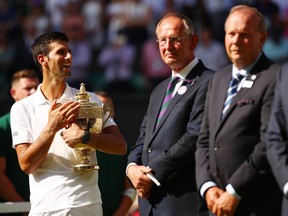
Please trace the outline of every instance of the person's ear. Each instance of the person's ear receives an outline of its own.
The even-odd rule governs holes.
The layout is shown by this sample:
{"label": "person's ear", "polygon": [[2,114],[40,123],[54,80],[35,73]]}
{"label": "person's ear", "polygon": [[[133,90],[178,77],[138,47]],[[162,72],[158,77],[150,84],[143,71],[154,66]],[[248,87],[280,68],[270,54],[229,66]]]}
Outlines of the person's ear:
{"label": "person's ear", "polygon": [[199,39],[197,35],[191,35],[191,46],[192,50],[195,50],[198,43]]}
{"label": "person's ear", "polygon": [[16,95],[16,90],[12,88],[10,90],[10,94],[13,99],[15,100],[16,98],[15,99]]}
{"label": "person's ear", "polygon": [[47,61],[47,57],[45,55],[41,54],[39,54],[38,57],[38,61],[41,65],[45,65]]}

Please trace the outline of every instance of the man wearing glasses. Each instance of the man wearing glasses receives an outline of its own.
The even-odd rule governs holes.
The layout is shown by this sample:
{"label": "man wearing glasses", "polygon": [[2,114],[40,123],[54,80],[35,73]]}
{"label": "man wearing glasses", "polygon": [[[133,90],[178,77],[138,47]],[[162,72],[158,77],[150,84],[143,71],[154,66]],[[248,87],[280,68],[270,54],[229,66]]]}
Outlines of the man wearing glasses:
{"label": "man wearing glasses", "polygon": [[198,38],[194,33],[193,22],[185,16],[180,14],[170,13],[160,20],[156,28],[157,40],[162,59],[171,69],[171,77],[165,80],[154,89],[150,99],[148,109],[141,126],[139,137],[129,156],[126,172],[133,185],[136,189],[139,197],[139,210],[141,216],[169,215],[197,215],[200,211],[202,216],[207,214],[206,206],[198,195],[196,187],[195,176],[195,162],[194,155],[202,118],[208,83],[214,72],[204,66],[201,60],[197,59],[194,54],[194,51],[198,42]]}

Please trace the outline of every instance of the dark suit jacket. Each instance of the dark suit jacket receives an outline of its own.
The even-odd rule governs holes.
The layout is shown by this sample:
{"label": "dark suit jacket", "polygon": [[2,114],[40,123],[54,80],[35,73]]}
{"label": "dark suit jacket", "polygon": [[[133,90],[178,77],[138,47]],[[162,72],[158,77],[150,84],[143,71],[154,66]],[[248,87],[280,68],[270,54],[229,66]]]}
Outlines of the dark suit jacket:
{"label": "dark suit jacket", "polygon": [[[283,66],[280,73],[278,75],[275,93],[269,125],[267,132],[267,151],[268,159],[271,165],[274,174],[282,192],[285,185],[288,181],[288,163],[287,165],[288,157],[288,125],[287,127],[288,119],[288,64]],[[283,210],[282,215],[288,215],[288,197],[286,194],[286,199],[283,203]]]}
{"label": "dark suit jacket", "polygon": [[273,64],[263,53],[260,58],[246,79],[253,82],[253,86],[249,88],[242,87],[235,97],[229,109],[221,121],[221,115],[227,90],[232,74],[232,65],[229,66],[216,73],[210,84],[206,100],[206,104],[202,127],[197,145],[196,158],[196,170],[197,184],[200,189],[203,184],[208,181],[215,181],[219,187],[223,189],[230,183],[236,191],[242,198],[236,211],[236,215],[265,215],[274,216],[279,215],[280,203],[279,192],[267,161],[265,144],[264,140],[271,108],[277,71],[279,70],[279,66]]}
{"label": "dark suit jacket", "polygon": [[202,119],[204,110],[205,99],[209,81],[214,72],[206,68],[201,61],[192,69],[183,85],[187,85],[187,91],[181,95],[177,93],[173,98],[159,124],[157,128],[154,130],[157,119],[169,80],[168,79],[159,84],[154,90],[150,98],[148,109],[141,126],[140,131],[140,135],[129,156],[128,163],[135,162],[139,165],[143,165],[151,167],[157,180],[161,183],[161,187],[154,186],[152,189],[152,194],[148,201],[139,198],[140,212],[141,216],[147,216],[152,209],[154,215],[159,215],[172,216],[179,215],[184,216],[189,215],[193,215],[193,212],[197,212],[197,199],[198,199],[195,176],[195,160],[194,155],[196,147],[196,141],[199,134]]}

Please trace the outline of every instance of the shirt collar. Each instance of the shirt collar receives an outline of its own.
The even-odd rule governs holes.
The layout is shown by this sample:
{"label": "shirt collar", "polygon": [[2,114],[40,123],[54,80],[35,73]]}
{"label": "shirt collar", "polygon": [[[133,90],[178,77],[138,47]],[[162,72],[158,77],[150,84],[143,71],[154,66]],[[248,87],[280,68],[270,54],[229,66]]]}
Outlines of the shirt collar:
{"label": "shirt collar", "polygon": [[182,79],[185,79],[191,70],[196,66],[199,61],[197,57],[195,57],[189,64],[180,71],[177,73],[173,71],[172,72],[172,79],[174,76],[178,76]]}
{"label": "shirt collar", "polygon": [[[46,103],[50,103],[46,98],[42,92],[41,89],[42,82],[37,88],[36,92],[33,94],[36,99],[36,101],[35,99],[37,105],[42,105]],[[71,100],[75,100],[74,96],[71,90],[71,89],[67,83],[66,82],[66,87],[63,94],[62,95],[58,101],[59,103],[63,103]]]}
{"label": "shirt collar", "polygon": [[240,70],[233,64],[232,75],[235,79],[236,78],[236,74],[240,73],[242,76],[247,77],[249,74],[251,70],[259,59],[261,55],[261,53],[260,53],[254,62],[246,67]]}
{"label": "shirt collar", "polygon": [[75,100],[76,100],[75,96],[72,91],[72,90],[68,84],[66,82],[66,87],[63,94],[62,95],[58,101],[60,103],[64,103],[68,101]]}

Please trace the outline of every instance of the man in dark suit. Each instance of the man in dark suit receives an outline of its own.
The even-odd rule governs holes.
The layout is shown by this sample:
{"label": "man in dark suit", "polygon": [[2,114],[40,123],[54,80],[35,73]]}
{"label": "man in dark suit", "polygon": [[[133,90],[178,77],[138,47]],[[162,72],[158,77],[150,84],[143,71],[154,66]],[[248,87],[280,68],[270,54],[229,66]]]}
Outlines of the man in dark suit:
{"label": "man in dark suit", "polygon": [[283,200],[282,212],[282,216],[288,215],[288,169],[287,165],[288,155],[288,130],[287,126],[288,118],[288,100],[287,96],[288,70],[288,64],[284,64],[281,69],[278,75],[277,80],[271,114],[269,124],[267,131],[267,152],[268,160],[270,164],[275,177],[284,195]]}
{"label": "man in dark suit", "polygon": [[[239,5],[232,8],[225,23],[225,45],[228,56],[233,64],[217,72],[210,83],[206,100],[203,122],[197,144],[196,159],[196,178],[200,193],[205,199],[212,216],[212,212],[218,216],[247,215],[260,216],[278,216],[281,208],[281,195],[267,161],[265,143],[265,134],[271,109],[271,103],[273,98],[276,74],[280,67],[266,57],[262,50],[267,36],[264,18],[255,8],[243,5]],[[233,81],[238,79],[238,85]]]}
{"label": "man in dark suit", "polygon": [[[150,98],[148,109],[141,126],[139,137],[129,156],[127,170],[126,168],[127,175],[136,189],[139,196],[139,210],[141,216],[154,216],[159,215],[172,216],[179,215],[183,216],[198,215],[199,210],[203,216],[208,213],[204,202],[197,192],[195,174],[195,159],[194,155],[196,147],[196,143],[199,133],[204,109],[204,105],[209,81],[215,71],[207,69],[201,61],[194,56],[194,51],[199,39],[194,34],[193,25],[190,19],[183,15],[173,13],[165,16],[157,25],[156,30],[160,52],[163,60],[172,70],[172,76],[161,83],[154,89]],[[174,95],[168,106],[166,105],[167,97],[165,94],[168,84],[176,76],[179,80],[175,87],[171,92]],[[162,109],[166,109],[165,113]]]}

